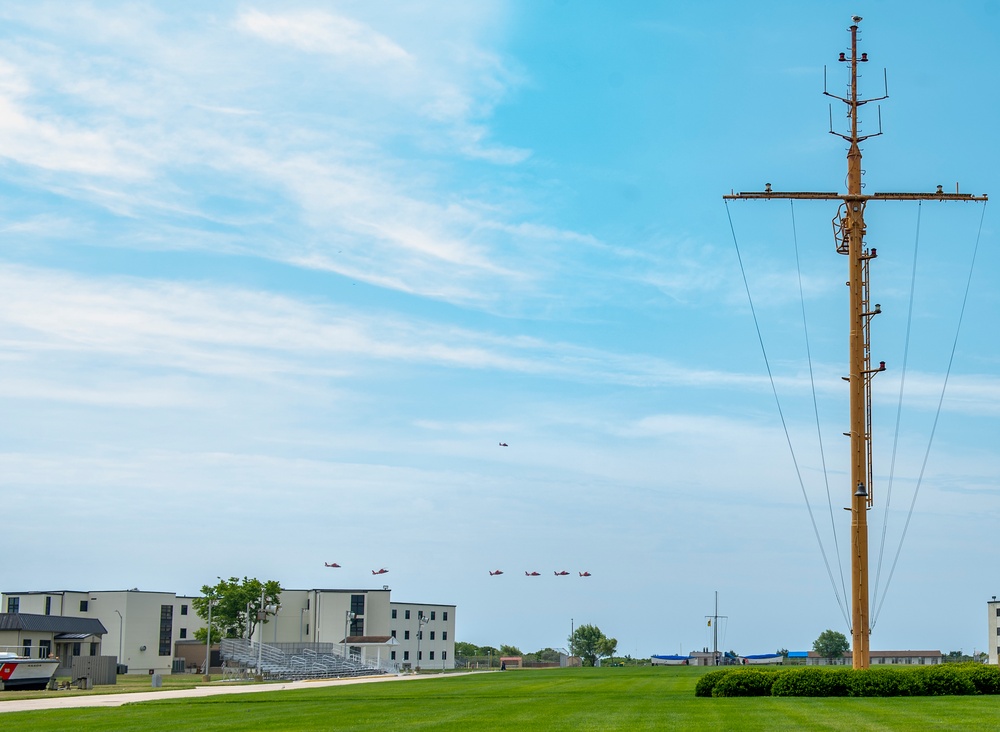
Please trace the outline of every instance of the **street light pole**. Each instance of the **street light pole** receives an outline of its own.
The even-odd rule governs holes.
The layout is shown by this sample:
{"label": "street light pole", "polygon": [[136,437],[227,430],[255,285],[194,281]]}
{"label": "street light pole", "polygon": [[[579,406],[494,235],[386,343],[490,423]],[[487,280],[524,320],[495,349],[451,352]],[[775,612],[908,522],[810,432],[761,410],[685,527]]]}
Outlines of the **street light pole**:
{"label": "street light pole", "polygon": [[345,612],[345,627],[343,643],[343,657],[346,661],[348,657],[347,650],[347,640],[350,621],[356,618],[357,614],[348,609]]}
{"label": "street light pole", "polygon": [[206,652],[203,681],[210,681],[211,642],[212,624],[211,620],[212,616],[212,608],[216,601],[213,595],[207,595],[208,611],[208,621],[206,637]]}
{"label": "street light pole", "polygon": [[429,618],[425,617],[422,610],[418,612],[417,644],[417,649],[416,670],[419,671],[421,659],[420,654],[420,645],[422,637],[422,627],[429,622]]}

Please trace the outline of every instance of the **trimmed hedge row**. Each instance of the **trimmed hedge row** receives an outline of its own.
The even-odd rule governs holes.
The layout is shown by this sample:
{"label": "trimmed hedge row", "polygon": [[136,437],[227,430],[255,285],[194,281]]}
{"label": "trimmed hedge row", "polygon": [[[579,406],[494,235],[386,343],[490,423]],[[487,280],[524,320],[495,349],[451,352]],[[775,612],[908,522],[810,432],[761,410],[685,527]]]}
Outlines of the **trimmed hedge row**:
{"label": "trimmed hedge row", "polygon": [[971,663],[909,667],[882,667],[857,670],[842,667],[754,668],[738,667],[715,670],[707,673],[697,681],[695,695],[701,697],[791,696],[808,697],[875,697],[1000,694],[1000,667]]}

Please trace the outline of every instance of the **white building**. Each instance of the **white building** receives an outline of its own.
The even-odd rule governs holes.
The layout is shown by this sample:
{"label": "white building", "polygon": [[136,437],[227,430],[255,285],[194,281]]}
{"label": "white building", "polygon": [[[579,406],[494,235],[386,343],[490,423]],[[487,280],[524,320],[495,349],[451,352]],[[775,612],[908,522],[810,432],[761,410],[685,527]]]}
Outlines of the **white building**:
{"label": "white building", "polygon": [[[378,589],[340,589],[282,590],[277,612],[264,623],[262,631],[254,628],[253,638],[267,644],[306,642],[341,644],[366,660],[396,662],[401,668],[454,669],[455,605],[391,602],[388,586]],[[98,619],[107,630],[101,647],[104,655],[115,655],[131,674],[170,673],[184,666],[183,660],[176,664],[178,641],[193,641],[197,629],[207,626],[194,610],[193,597],[134,589],[121,591],[51,591],[8,592],[0,594],[0,611]]]}
{"label": "white building", "polygon": [[995,595],[990,602],[989,600],[987,604],[987,620],[988,630],[987,647],[989,651],[989,663],[992,665],[997,665],[1000,658],[1000,603]]}

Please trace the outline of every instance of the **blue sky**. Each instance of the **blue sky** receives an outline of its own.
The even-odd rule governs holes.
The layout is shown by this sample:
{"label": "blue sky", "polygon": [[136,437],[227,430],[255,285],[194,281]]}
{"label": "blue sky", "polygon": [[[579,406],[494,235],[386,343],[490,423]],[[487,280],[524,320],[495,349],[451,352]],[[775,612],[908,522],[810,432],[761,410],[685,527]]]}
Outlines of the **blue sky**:
{"label": "blue sky", "polygon": [[[850,632],[819,549],[772,394],[721,195],[732,190],[843,190],[846,165],[822,86],[843,94],[850,15],[862,14],[863,95],[881,97],[886,67],[890,98],[880,104],[883,135],[864,144],[867,191],[998,191],[995,80],[999,70],[998,7],[990,3],[608,3],[567,1],[455,3],[5,3],[0,10],[0,460],[8,546],[33,547],[5,566],[5,589],[145,589],[193,593],[219,575],[255,576],[295,588],[374,586],[369,570],[385,566],[395,599],[457,604],[458,640],[531,649],[564,645],[572,623],[595,622],[631,655],[694,650],[713,643],[705,621],[719,591],[722,646],[746,653],[807,648],[824,628]],[[876,508],[871,512],[873,571],[886,533],[872,649],[981,650],[987,646],[985,602],[1000,589],[987,559],[997,554],[1000,349],[992,324],[997,312],[998,231],[988,207],[947,392],[892,584],[884,586],[923,463],[956,332],[982,213],[981,204],[880,203],[868,206],[868,243],[880,251],[872,270],[874,359],[889,363],[875,383]],[[846,457],[846,259],[834,253],[831,203],[735,202],[728,207],[803,483],[836,580],[849,571]],[[805,312],[831,501],[827,501],[801,313]],[[866,132],[879,129],[873,104],[863,109]]]}

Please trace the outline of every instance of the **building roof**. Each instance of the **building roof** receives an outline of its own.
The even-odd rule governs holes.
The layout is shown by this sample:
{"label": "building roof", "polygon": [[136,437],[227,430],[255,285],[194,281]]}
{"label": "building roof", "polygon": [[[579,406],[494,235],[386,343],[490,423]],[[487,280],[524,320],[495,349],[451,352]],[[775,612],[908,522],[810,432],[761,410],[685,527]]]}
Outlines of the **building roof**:
{"label": "building roof", "polygon": [[97,618],[88,618],[20,613],[0,613],[0,630],[49,632],[61,634],[105,635],[108,631]]}

